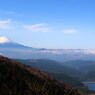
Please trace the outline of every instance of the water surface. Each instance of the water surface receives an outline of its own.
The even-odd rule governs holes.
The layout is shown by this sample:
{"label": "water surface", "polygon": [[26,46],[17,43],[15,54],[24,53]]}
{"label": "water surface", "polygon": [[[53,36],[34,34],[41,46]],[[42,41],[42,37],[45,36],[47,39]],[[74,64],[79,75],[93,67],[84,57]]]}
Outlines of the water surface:
{"label": "water surface", "polygon": [[95,91],[95,82],[89,83],[91,82],[85,82],[87,83],[83,83],[87,86],[88,86],[89,89]]}

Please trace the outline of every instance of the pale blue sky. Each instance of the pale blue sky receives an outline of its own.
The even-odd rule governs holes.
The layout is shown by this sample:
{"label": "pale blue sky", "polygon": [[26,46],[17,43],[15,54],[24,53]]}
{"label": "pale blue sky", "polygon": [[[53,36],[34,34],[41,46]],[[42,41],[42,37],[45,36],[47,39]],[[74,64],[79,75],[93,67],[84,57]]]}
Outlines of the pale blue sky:
{"label": "pale blue sky", "polygon": [[57,48],[61,49],[68,48],[91,48],[91,49],[95,48],[95,4],[95,0],[0,0],[0,36],[5,36],[11,39],[16,42],[29,46],[39,48]]}

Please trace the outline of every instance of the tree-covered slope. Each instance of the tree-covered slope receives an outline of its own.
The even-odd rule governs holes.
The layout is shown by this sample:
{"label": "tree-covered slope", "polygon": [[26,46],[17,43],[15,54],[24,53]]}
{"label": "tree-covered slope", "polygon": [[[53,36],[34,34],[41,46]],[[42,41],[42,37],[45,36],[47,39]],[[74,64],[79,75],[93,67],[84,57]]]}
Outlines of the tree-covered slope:
{"label": "tree-covered slope", "polygon": [[34,69],[28,66],[22,64],[13,60],[11,60],[7,58],[0,56],[0,95],[84,95],[81,92],[76,89],[73,89],[73,88],[69,86],[64,83],[60,83],[60,82],[53,79],[46,73],[42,72],[37,69]]}

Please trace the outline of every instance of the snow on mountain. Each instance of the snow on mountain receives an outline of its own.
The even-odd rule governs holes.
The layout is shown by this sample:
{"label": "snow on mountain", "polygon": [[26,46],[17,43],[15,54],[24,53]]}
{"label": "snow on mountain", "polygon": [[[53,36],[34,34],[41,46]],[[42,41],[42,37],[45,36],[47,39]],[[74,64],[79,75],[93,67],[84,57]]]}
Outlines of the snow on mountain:
{"label": "snow on mountain", "polygon": [[11,40],[6,37],[0,37],[0,44],[7,43],[13,42]]}
{"label": "snow on mountain", "polygon": [[17,43],[6,37],[0,37],[0,50],[1,48],[6,49],[6,48],[13,49],[32,49],[32,47],[25,46],[21,44]]}

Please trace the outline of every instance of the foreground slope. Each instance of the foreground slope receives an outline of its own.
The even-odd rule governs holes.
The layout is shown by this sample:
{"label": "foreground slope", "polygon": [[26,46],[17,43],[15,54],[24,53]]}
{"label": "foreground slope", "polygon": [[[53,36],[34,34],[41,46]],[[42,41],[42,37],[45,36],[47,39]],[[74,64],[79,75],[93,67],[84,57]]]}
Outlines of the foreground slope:
{"label": "foreground slope", "polygon": [[16,61],[20,62],[33,67],[36,68],[40,69],[42,71],[48,72],[49,73],[55,78],[59,80],[62,80],[66,82],[66,83],[71,85],[75,87],[84,87],[84,86],[81,81],[79,81],[77,77],[78,77],[82,74],[75,69],[65,66],[59,62],[47,59],[16,59]]}
{"label": "foreground slope", "polygon": [[11,60],[7,58],[0,56],[0,95],[84,95],[78,91],[79,90],[74,89],[71,87],[63,83],[61,83],[53,79],[46,73],[40,71],[36,69],[30,68],[30,67],[17,62],[13,60]]}

